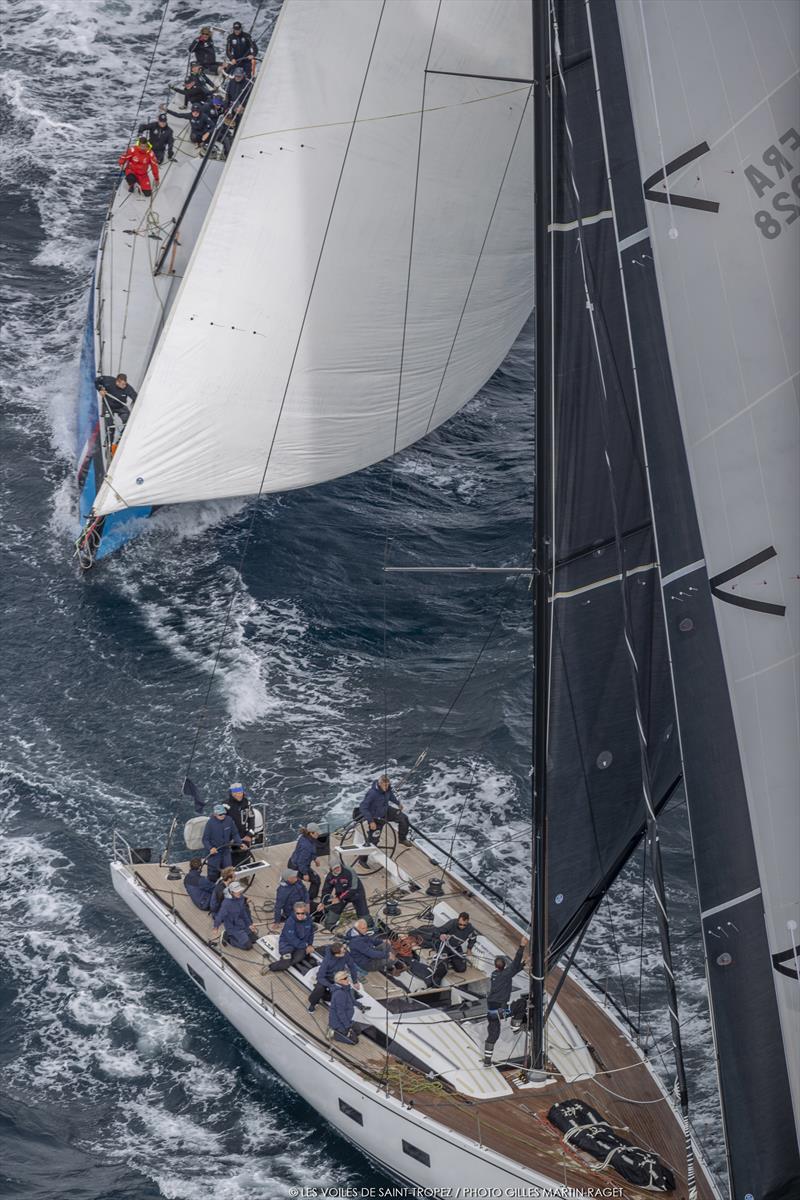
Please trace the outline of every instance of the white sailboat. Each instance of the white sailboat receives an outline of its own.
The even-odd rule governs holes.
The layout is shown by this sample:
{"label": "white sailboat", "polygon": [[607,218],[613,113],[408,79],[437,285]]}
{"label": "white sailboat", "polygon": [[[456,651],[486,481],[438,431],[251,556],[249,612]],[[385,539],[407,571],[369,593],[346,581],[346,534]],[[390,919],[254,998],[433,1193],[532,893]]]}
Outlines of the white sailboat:
{"label": "white sailboat", "polygon": [[[305,1004],[314,971],[267,972],[277,948],[270,934],[245,953],[211,942],[210,920],[184,895],[179,866],[139,862],[121,839],[111,867],[114,888],[194,982],[264,1057],[314,1108],[385,1171],[418,1187],[623,1187],[628,1197],[671,1188],[678,1197],[790,1200],[800,1187],[797,1129],[798,968],[797,655],[800,627],[795,343],[788,314],[797,312],[796,125],[798,94],[795,5],[549,0],[540,4],[287,0],[233,161],[229,162],[96,511],[116,512],[140,497],[153,504],[311,484],[396,451],[455,410],[497,364],[528,311],[531,256],[525,233],[535,187],[537,383],[535,598],[536,697],[532,815],[534,844],[530,972],[516,977],[527,1029],[504,1029],[491,1066],[481,1059],[489,958],[513,952],[527,924],[416,832],[415,846],[363,849],[357,826],[332,835],[363,880],[372,911],[402,932],[424,916],[436,925],[466,906],[483,939],[467,973],[421,991],[403,976],[367,984],[366,1034],[354,1048],[332,1043]],[[673,1094],[667,1094],[631,1032],[577,978],[574,957],[597,907],[642,837],[648,840],[675,1057]],[[692,1135],[657,817],[679,785],[687,796],[714,1032],[728,1182],[717,1187]],[[249,893],[266,913],[291,845],[260,847]],[[479,150],[497,156],[492,188],[475,165]],[[356,82],[323,65],[356,62]],[[223,295],[228,324],[213,324]]]}

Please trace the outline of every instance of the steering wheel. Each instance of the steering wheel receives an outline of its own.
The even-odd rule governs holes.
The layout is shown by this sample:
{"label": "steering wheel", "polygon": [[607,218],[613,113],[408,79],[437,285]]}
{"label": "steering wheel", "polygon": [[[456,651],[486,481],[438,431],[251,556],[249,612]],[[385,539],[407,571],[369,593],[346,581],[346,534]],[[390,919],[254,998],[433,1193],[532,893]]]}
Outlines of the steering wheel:
{"label": "steering wheel", "polygon": [[[370,831],[368,822],[362,818],[356,818],[343,831],[339,844],[341,849],[348,849],[367,842]],[[387,857],[393,858],[397,845],[397,832],[394,825],[390,821],[385,821],[381,829],[377,847],[383,850]],[[369,876],[383,870],[382,866],[370,866],[365,863],[361,863],[359,859],[348,860],[348,864],[359,876]],[[365,850],[365,857],[371,847],[367,846]]]}

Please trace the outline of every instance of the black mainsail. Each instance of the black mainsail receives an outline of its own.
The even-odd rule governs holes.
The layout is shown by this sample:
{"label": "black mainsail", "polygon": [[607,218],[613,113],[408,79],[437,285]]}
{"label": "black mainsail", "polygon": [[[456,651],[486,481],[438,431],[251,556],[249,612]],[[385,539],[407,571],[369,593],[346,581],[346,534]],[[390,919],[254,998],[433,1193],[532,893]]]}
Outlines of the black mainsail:
{"label": "black mainsail", "polygon": [[[547,81],[552,101],[552,187],[549,222],[554,494],[552,610],[549,685],[547,858],[548,938],[553,959],[581,932],[603,894],[639,840],[651,807],[650,841],[657,840],[653,816],[683,773],[688,801],[733,1198],[770,1200],[800,1194],[800,1169],[787,1062],[786,1020],[782,1030],[759,864],[741,754],[741,713],[737,728],[714,598],[726,578],[709,579],[707,546],[697,518],[698,482],[687,461],[687,443],[673,381],[675,345],[668,345],[662,313],[664,280],[658,274],[644,195],[657,210],[665,204],[664,180],[710,152],[707,141],[664,162],[660,172],[643,171],[629,88],[631,70],[640,86],[639,101],[655,84],[649,45],[636,43],[634,24],[645,21],[644,7],[629,0],[547,0],[554,49]],[[658,10],[657,36],[687,39],[686,31],[665,28],[692,21],[695,5],[648,5],[648,20]],[[693,220],[720,208],[693,179],[668,203],[685,206]],[[678,1029],[664,914],[662,939],[674,1038]],[[659,908],[660,868],[655,844],[652,871]],[[774,621],[782,605],[759,606]],[[710,292],[707,303],[723,306],[726,296]],[[721,53],[733,46],[720,28]],[[684,1091],[678,1044],[678,1091]]]}

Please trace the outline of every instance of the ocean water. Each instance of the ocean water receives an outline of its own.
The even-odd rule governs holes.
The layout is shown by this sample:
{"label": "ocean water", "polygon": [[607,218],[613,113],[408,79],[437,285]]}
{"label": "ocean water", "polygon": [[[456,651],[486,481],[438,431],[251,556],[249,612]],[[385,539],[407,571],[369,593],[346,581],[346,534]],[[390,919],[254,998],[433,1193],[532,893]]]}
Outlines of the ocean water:
{"label": "ocean water", "polygon": [[[99,228],[142,88],[163,6],[143,0],[15,0],[3,25],[4,135],[0,152],[0,209],[3,231],[2,487],[3,693],[0,831],[4,863],[0,994],[4,1015],[0,1193],[39,1200],[181,1200],[211,1191],[221,1200],[285,1197],[292,1186],[376,1184],[375,1171],[297,1099],[199,994],[117,900],[107,874],[112,832],[119,827],[135,845],[163,843],[190,751],[251,511],[245,502],[218,503],[162,512],[123,554],[81,579],[72,560],[77,357]],[[399,459],[329,485],[260,502],[239,595],[191,771],[205,796],[223,794],[234,776],[270,806],[272,837],[288,840],[302,819],[344,815],[385,762],[403,775],[426,747],[429,757],[403,790],[414,821],[447,837],[461,817],[455,855],[524,907],[529,884],[530,599],[525,582],[492,576],[391,576],[386,587],[382,567],[388,537],[390,561],[441,564],[522,562],[529,550],[531,490],[531,330],[525,330],[504,366],[460,415]],[[633,862],[587,936],[581,963],[650,1030],[671,1081],[651,903],[645,899],[646,935],[640,944],[641,864]],[[678,801],[663,822],[687,1055],[698,1130],[719,1163],[713,1064],[684,808]],[[277,0],[211,12],[183,0],[170,0],[143,114],[160,98],[165,78],[179,79],[189,39],[203,21],[228,28],[235,16],[267,35],[277,12]],[[440,732],[436,733],[501,606],[505,611],[474,675]]]}

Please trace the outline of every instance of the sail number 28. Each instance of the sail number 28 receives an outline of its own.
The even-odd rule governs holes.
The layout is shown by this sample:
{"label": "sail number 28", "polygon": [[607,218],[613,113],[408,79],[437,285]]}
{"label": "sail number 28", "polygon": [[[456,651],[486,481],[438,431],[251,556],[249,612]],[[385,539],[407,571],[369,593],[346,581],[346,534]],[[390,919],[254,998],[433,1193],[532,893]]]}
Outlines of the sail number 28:
{"label": "sail number 28", "polygon": [[[766,171],[759,166],[749,165],[744,170],[745,176],[760,200],[785,178],[784,188],[790,186],[795,197],[800,201],[800,173],[789,180],[788,175],[798,167],[786,156],[791,153],[796,159],[800,150],[800,134],[791,127],[778,139],[778,143],[769,145],[761,156]],[[800,203],[795,203],[789,190],[782,190],[771,196],[771,209],[760,209],[754,215],[755,224],[764,237],[771,240],[779,236],[785,227],[794,223],[800,215]]]}

